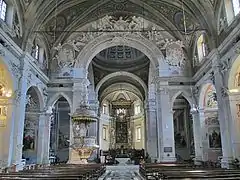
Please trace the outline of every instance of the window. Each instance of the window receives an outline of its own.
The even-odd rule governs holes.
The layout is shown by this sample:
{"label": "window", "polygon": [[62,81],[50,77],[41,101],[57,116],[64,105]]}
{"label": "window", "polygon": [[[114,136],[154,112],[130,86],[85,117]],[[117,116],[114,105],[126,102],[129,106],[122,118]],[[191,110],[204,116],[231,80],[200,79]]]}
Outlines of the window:
{"label": "window", "polygon": [[199,38],[197,42],[197,48],[199,61],[200,63],[202,60],[207,54],[206,50],[207,48],[204,37],[203,33]]}
{"label": "window", "polygon": [[103,140],[107,140],[107,128],[105,127],[103,127]]}
{"label": "window", "polygon": [[37,44],[35,47],[35,54],[34,55],[35,59],[39,59],[39,46]]}
{"label": "window", "polygon": [[135,106],[135,111],[134,109],[135,115],[137,115],[141,113],[141,109],[139,104]]}
{"label": "window", "polygon": [[233,6],[234,15],[237,16],[235,15],[239,14],[240,10],[240,0],[232,0]]}
{"label": "window", "polygon": [[107,105],[105,103],[102,108],[102,110],[103,114],[107,114]]}
{"label": "window", "polygon": [[6,19],[7,3],[6,5],[6,2],[4,0],[0,0],[0,18],[5,21]]}
{"label": "window", "polygon": [[137,127],[136,130],[136,140],[139,141],[141,140],[141,127]]}

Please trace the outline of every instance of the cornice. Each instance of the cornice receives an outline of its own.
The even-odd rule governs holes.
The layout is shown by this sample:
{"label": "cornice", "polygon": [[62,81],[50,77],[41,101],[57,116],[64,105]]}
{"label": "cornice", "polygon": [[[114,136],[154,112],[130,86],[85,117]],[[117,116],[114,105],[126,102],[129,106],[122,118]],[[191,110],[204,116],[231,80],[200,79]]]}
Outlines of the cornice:
{"label": "cornice", "polygon": [[45,84],[49,83],[49,79],[40,69],[34,62],[35,59],[30,55],[31,54],[26,53],[25,59],[26,57],[29,63],[29,67],[30,67],[32,72],[36,75],[38,75],[38,78]]}
{"label": "cornice", "polygon": [[212,67],[212,61],[214,58],[216,54],[216,49],[215,49],[211,51],[205,59],[204,63],[202,64],[198,70],[194,75],[192,79],[196,82],[203,78],[205,76],[204,73],[207,74],[207,73]]}
{"label": "cornice", "polygon": [[235,28],[226,36],[224,40],[218,47],[219,53],[222,55],[226,54],[223,52],[228,52],[229,49],[231,49],[235,39],[238,37],[236,36],[240,36],[240,23],[238,24],[237,24]]}
{"label": "cornice", "polygon": [[10,36],[6,34],[2,28],[0,28],[0,39],[1,39],[5,42],[3,46],[9,51],[17,58],[20,58],[22,56],[23,52],[21,48],[9,37]]}

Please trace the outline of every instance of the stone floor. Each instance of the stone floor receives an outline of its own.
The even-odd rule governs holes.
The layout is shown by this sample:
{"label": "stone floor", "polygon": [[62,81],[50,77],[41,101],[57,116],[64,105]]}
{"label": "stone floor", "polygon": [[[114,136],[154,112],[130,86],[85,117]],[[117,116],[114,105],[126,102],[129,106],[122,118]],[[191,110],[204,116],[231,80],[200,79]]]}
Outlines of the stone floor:
{"label": "stone floor", "polygon": [[104,176],[98,179],[100,180],[141,180],[140,176],[138,174],[139,166],[129,165],[120,165],[118,166],[107,166],[106,171],[107,172],[103,175]]}

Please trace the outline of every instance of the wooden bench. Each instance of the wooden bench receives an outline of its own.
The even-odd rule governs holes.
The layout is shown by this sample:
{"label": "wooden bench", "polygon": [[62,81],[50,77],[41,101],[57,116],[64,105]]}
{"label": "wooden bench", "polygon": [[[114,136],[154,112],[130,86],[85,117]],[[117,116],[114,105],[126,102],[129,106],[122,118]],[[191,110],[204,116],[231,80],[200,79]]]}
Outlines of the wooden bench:
{"label": "wooden bench", "polygon": [[139,168],[139,172],[143,178],[148,180],[153,179],[183,179],[190,178],[194,179],[209,178],[214,178],[214,179],[218,178],[222,179],[226,178],[227,179],[232,178],[236,178],[240,179],[240,171],[238,170],[229,170],[218,168],[205,168],[207,169],[199,168],[192,168],[192,167],[185,164],[144,164]]}
{"label": "wooden bench", "polygon": [[38,166],[37,168],[28,170],[24,170],[20,172],[2,173],[0,175],[0,179],[76,179],[85,180],[89,179],[96,180],[105,173],[106,169],[105,165],[99,164],[88,164],[86,165],[63,165],[44,167]]}

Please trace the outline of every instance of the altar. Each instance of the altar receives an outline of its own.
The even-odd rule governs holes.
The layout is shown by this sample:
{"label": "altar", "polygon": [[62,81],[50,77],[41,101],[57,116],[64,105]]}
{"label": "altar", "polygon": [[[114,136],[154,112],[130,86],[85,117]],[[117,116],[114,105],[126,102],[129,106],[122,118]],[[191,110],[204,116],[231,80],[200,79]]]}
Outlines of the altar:
{"label": "altar", "polygon": [[125,154],[118,154],[120,155],[116,155],[115,160],[119,162],[118,166],[119,164],[119,166],[123,166],[131,163],[131,157],[130,159],[129,155]]}

